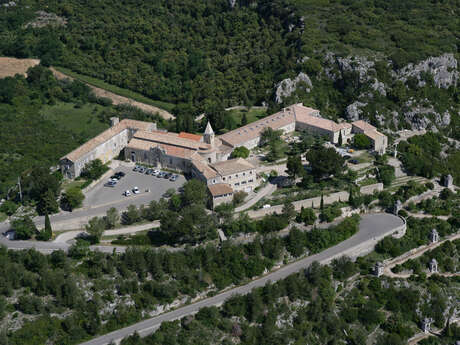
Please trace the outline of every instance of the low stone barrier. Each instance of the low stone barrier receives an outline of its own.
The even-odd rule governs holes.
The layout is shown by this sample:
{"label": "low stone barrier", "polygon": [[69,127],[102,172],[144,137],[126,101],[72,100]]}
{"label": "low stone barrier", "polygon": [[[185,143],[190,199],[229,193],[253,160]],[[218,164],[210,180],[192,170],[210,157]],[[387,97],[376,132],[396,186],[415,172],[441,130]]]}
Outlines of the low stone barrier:
{"label": "low stone barrier", "polygon": [[[283,205],[276,205],[269,208],[263,208],[261,209],[248,211],[248,216],[252,218],[259,218],[271,213],[281,214],[282,212]],[[319,208],[321,203],[321,196],[312,198],[296,201],[292,203],[296,211],[300,211],[302,207],[307,208],[313,207],[314,208]],[[323,201],[325,205],[331,204],[337,201],[347,201],[349,197],[349,192],[342,191],[323,196]],[[372,194],[376,191],[380,191],[383,190],[383,185],[384,184],[380,183],[364,186],[360,190],[361,194]]]}

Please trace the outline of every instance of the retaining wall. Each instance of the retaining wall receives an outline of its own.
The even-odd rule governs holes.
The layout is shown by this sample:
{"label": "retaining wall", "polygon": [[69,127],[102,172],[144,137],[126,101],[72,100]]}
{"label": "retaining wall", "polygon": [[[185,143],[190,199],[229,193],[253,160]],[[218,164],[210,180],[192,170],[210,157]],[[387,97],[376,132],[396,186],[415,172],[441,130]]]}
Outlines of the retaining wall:
{"label": "retaining wall", "polygon": [[[277,205],[269,208],[248,211],[248,215],[252,218],[259,218],[272,213],[278,214],[282,214],[283,205]],[[315,208],[319,208],[321,203],[321,196],[313,198],[292,202],[296,211],[299,211],[302,207],[307,208],[313,207]],[[344,191],[333,193],[332,194],[323,196],[324,205],[332,204],[337,201],[347,201],[349,197],[349,193]],[[378,183],[373,185],[363,186],[360,190],[361,194],[371,194],[375,191],[379,191],[383,190],[383,183]]]}

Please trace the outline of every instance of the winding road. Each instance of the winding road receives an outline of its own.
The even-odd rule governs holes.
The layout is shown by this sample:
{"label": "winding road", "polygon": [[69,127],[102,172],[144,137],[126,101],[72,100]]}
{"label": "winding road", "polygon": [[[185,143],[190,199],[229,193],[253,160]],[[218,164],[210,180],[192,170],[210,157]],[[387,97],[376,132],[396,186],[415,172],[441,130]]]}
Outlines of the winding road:
{"label": "winding road", "polygon": [[363,216],[360,224],[358,233],[346,240],[320,253],[305,258],[285,266],[262,277],[251,281],[248,284],[230,289],[212,297],[206,298],[196,302],[137,323],[133,325],[121,329],[96,338],[81,344],[82,345],[103,345],[108,344],[113,341],[118,342],[122,339],[136,332],[141,336],[144,337],[152,333],[159,328],[162,322],[176,320],[188,315],[192,315],[198,312],[202,307],[219,306],[226,300],[234,295],[243,295],[248,293],[253,289],[257,287],[261,287],[270,282],[274,282],[285,278],[290,275],[308,267],[315,261],[324,264],[330,263],[333,259],[345,255],[353,258],[369,253],[380,239],[391,234],[405,226],[403,220],[391,214],[368,214]]}

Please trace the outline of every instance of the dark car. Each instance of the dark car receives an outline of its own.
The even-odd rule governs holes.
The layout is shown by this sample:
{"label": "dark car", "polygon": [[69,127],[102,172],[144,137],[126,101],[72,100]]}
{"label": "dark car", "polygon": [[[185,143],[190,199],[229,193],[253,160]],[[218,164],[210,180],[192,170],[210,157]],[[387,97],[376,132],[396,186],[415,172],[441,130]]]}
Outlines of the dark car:
{"label": "dark car", "polygon": [[145,173],[145,174],[150,175],[153,173],[153,169],[150,169],[150,168],[146,170]]}
{"label": "dark car", "polygon": [[178,175],[172,175],[169,180],[173,182],[177,180],[178,179]]}
{"label": "dark car", "polygon": [[165,179],[168,179],[174,174],[170,173],[166,173],[164,176]]}
{"label": "dark car", "polygon": [[105,185],[105,186],[110,187],[116,187],[114,186],[118,183],[115,181],[108,181]]}
{"label": "dark car", "polygon": [[359,161],[355,159],[352,159],[348,161],[352,164],[359,164]]}
{"label": "dark car", "polygon": [[114,176],[115,176],[119,179],[125,176],[125,173],[120,171],[121,172],[116,172]]}
{"label": "dark car", "polygon": [[346,155],[342,157],[346,160],[348,160],[352,157],[350,155]]}

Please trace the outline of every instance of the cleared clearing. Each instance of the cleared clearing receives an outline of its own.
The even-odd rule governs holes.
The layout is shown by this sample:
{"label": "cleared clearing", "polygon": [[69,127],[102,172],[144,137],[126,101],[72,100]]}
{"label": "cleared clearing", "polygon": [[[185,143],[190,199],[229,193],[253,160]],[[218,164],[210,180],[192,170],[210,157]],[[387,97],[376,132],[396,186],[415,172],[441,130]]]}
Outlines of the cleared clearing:
{"label": "cleared clearing", "polygon": [[0,78],[11,77],[15,76],[17,74],[21,74],[25,76],[28,69],[40,63],[40,60],[36,59],[21,59],[6,57],[0,57]]}

